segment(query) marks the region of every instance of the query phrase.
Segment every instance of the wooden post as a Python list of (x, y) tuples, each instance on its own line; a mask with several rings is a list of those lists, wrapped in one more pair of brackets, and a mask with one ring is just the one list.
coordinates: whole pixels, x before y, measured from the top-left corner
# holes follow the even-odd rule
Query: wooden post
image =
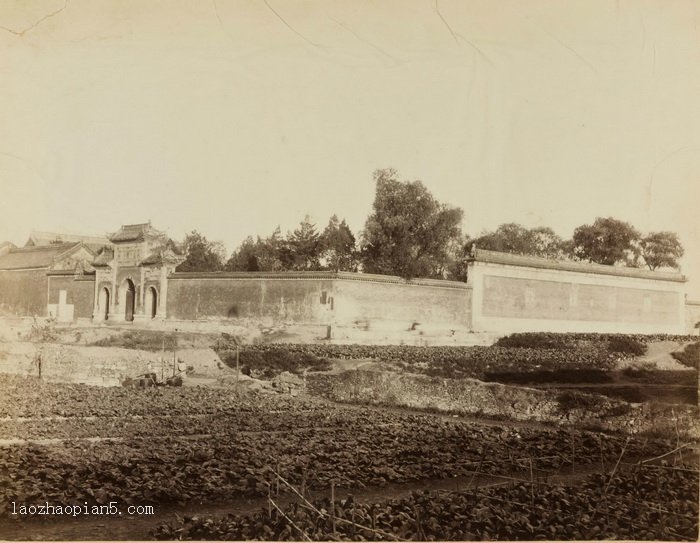
[(334, 536), (336, 535), (335, 512), (335, 499), (334, 486), (334, 482), (331, 482), (331, 510), (332, 528)]
[(355, 531), (355, 501), (354, 496), (350, 496), (351, 500), (352, 498), (351, 518), (353, 525), (353, 529), (352, 533), (354, 537)]
[(272, 518), (272, 514), (271, 495), (271, 485), (268, 481), (267, 485), (268, 487), (268, 516), (270, 520)]
[(531, 505), (534, 509), (534, 485), (533, 464), (532, 459), (530, 456), (529, 460), (530, 474), (531, 497)]
[(239, 354), (240, 348), (238, 342), (236, 342), (236, 392), (238, 392), (239, 386), (240, 367), (239, 362)]
[(604, 457), (604, 453), (602, 440), (601, 438), (600, 445), (601, 461), (601, 465), (602, 473), (605, 474), (606, 470), (605, 462)]
[(572, 435), (572, 474), (575, 474), (575, 436)]
[(279, 485), (280, 481), (279, 480), (280, 467), (279, 458), (277, 461), (276, 470), (277, 474), (276, 481), (276, 495), (278, 498), (279, 494)]

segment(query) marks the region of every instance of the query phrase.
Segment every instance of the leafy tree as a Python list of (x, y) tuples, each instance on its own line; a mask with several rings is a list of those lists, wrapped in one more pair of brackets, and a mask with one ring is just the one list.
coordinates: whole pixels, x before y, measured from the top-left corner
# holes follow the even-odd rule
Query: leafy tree
[(444, 275), (446, 279), (465, 282), (467, 281), (467, 275), (468, 263), (471, 251), (474, 241), (468, 235), (464, 235), (453, 241), (449, 251), (449, 259), (445, 264), (444, 269), (445, 271)]
[(219, 271), (223, 269), (224, 265), (225, 251), (222, 242), (212, 242), (194, 229), (191, 233), (187, 234), (183, 243), (186, 260), (178, 266), (177, 270), (185, 272), (196, 271)]
[(355, 250), (356, 241), (355, 237), (344, 219), (339, 222), (337, 215), (333, 215), (321, 236), (321, 243), (322, 251), (320, 259), (326, 269), (337, 271), (356, 271), (358, 266), (356, 248)]
[(319, 260), (322, 247), (320, 234), (317, 232), (315, 224), (312, 223), (308, 214), (300, 224), (300, 226), (287, 236), (287, 250), (290, 252), (284, 260), (290, 260), (290, 268), (296, 270), (316, 270), (320, 269), (320, 265)]
[(530, 240), (535, 251), (532, 254), (546, 258), (559, 258), (565, 256), (565, 241), (559, 236), (549, 227), (537, 227), (529, 230)]
[(376, 191), (372, 214), (367, 219), (362, 241), (362, 262), (364, 271), (371, 273), (393, 274), (408, 278), (420, 276), (429, 277), (441, 277), (440, 270), (448, 255), (452, 241), (458, 239), (461, 234), (460, 224), (463, 216), (463, 211), (438, 202), (420, 181), (402, 182), (397, 179), (397, 173), (393, 168), (375, 171)]
[(684, 250), (678, 238), (677, 234), (667, 231), (660, 232), (652, 232), (640, 240), (640, 250), (642, 258), (651, 271), (661, 267), (679, 268), (678, 260), (684, 255)]
[(257, 242), (250, 236), (248, 236), (242, 243), (240, 247), (231, 255), (225, 266), (226, 271), (260, 271), (260, 267), (258, 261), (258, 256), (262, 242), (258, 236)]
[(610, 217), (606, 218), (598, 217), (592, 225), (582, 225), (575, 229), (572, 241), (572, 254), (575, 258), (601, 264), (612, 265), (619, 263), (624, 263), (628, 265), (635, 265), (638, 253), (637, 243), (640, 238), (639, 232), (630, 224)]
[(270, 236), (260, 241), (259, 250), (257, 255), (259, 267), (261, 271), (280, 271), (290, 269), (291, 260), (285, 239), (282, 236), (280, 227), (278, 225)]
[(516, 223), (507, 223), (499, 226), (495, 231), (482, 233), (482, 235), (470, 243), (478, 248), (516, 254), (537, 256), (547, 258), (556, 258), (562, 256), (564, 244), (563, 240), (549, 227), (538, 227), (530, 229)]

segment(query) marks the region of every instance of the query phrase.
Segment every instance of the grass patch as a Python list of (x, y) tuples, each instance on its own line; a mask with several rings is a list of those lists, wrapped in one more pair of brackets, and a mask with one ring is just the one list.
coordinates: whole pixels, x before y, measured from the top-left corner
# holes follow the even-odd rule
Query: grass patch
[(611, 336), (608, 341), (608, 349), (610, 352), (634, 356), (643, 356), (647, 351), (647, 345), (640, 340), (634, 337), (620, 335), (618, 336)]
[(92, 346), (125, 348), (152, 351), (159, 351), (163, 349), (172, 351), (178, 348), (178, 339), (176, 333), (166, 333), (142, 330), (129, 330), (117, 335), (113, 335), (96, 341), (91, 344)]
[(627, 367), (621, 373), (625, 382), (629, 382), (660, 385), (665, 384), (670, 385), (697, 386), (698, 380), (698, 376), (697, 371), (679, 370), (664, 370)]
[(613, 377), (608, 372), (597, 369), (559, 369), (555, 370), (540, 370), (524, 372), (489, 372), (485, 373), (486, 380), (507, 384), (523, 384), (532, 385), (548, 383), (608, 383), (613, 381)]

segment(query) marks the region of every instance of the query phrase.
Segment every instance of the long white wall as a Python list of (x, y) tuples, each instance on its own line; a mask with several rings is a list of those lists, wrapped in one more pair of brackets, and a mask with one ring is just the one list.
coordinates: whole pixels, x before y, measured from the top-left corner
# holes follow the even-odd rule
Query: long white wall
[(686, 334), (685, 283), (662, 276), (658, 278), (636, 277), (511, 265), (476, 260), (469, 265), (469, 282), (473, 287), (472, 327), (474, 331), (499, 331), (504, 333), (522, 331), (637, 333), (657, 333)]

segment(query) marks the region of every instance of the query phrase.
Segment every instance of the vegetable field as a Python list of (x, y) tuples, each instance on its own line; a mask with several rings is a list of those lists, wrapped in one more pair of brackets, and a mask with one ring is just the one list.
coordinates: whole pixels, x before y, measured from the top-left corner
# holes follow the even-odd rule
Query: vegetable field
[[(44, 383), (36, 379), (0, 375), (0, 537), (5, 525), (31, 520), (12, 518), (9, 503), (152, 504), (157, 511), (175, 511), (196, 505), (203, 514), (177, 523), (165, 523), (150, 534), (159, 538), (366, 539), (518, 539), (628, 536), (681, 539), (697, 537), (697, 504), (697, 469), (693, 444), (678, 443), (675, 437), (646, 439), (543, 426), (468, 422), (460, 418), (377, 408), (339, 405), (308, 397), (237, 395), (235, 389), (201, 387), (132, 389)], [(207, 519), (207, 507), (244, 499), (260, 502), (260, 514)], [(360, 498), (379, 496), (386, 489), (387, 500), (375, 503)], [(622, 515), (643, 519), (625, 524)], [(319, 502), (336, 495), (333, 506)], [(129, 539), (147, 539), (150, 533), (142, 533)], [(352, 517), (354, 525), (335, 520)], [(344, 501), (351, 492), (358, 500)]]

